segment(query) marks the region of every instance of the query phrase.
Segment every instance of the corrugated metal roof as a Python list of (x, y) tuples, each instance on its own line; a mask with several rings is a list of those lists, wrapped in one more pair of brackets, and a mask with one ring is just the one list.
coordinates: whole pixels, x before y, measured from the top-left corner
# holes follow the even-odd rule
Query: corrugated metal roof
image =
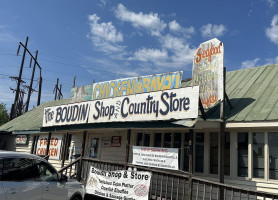
[[(227, 121), (234, 122), (243, 122), (266, 121), (278, 121), (278, 64), (274, 65), (271, 65), (227, 72), (226, 79), (226, 92), (234, 108), (230, 110), (226, 103), (226, 115)], [(54, 101), (43, 104), (19, 117), (1, 126), (0, 131), (14, 132), (23, 131), (39, 131), (42, 126), (44, 108), (54, 106), (71, 103), (69, 99), (63, 99), (65, 100)], [(208, 120), (215, 120), (219, 119), (219, 104), (214, 107), (206, 111), (206, 116)], [(182, 81), (182, 87), (187, 87), (191, 85), (191, 80)], [(122, 128), (124, 123), (120, 123)]]
[(1, 126), (0, 131), (12, 132), (25, 131), (39, 131), (42, 126), (43, 120), (43, 118), (44, 108), (54, 106), (71, 103), (69, 99), (63, 99), (63, 100), (47, 102), (18, 117)]
[[(278, 65), (269, 65), (265, 66), (227, 72), (226, 79), (226, 92), (234, 108), (230, 110), (226, 102), (226, 117), (227, 121), (234, 122), (243, 122), (266, 121), (274, 121), (278, 120)], [(206, 113), (208, 120), (219, 119), (219, 104), (213, 108), (209, 109)], [(182, 87), (190, 86), (191, 81), (187, 81), (189, 82), (182, 83)]]

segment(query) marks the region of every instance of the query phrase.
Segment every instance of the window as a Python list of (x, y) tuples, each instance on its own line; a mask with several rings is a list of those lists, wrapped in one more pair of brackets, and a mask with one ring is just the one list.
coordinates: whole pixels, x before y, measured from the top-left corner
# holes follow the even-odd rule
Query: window
[(161, 147), (162, 141), (162, 134), (160, 133), (155, 133), (154, 143), (154, 147)]
[(137, 133), (136, 147), (137, 146), (150, 146), (150, 134), (144, 133)]
[(230, 134), (231, 133), (227, 132), (225, 134), (225, 147), (224, 147), (225, 149), (224, 152), (225, 150), (224, 155), (224, 175), (230, 175)]
[(35, 165), (38, 171), (40, 176), (40, 180), (45, 181), (58, 181), (58, 175), (54, 168), (48, 164), (42, 161), (38, 161), (40, 160), (36, 161)]
[(163, 147), (170, 148), (171, 148), (171, 133), (165, 133), (164, 136), (164, 142)]
[(97, 158), (98, 156), (98, 148), (99, 138), (91, 138), (91, 142), (90, 153), (90, 157), (92, 157)]
[(33, 160), (32, 159), (20, 158), (6, 158), (8, 159), (4, 159), (2, 181), (33, 181), (37, 180), (39, 174), (38, 171), (33, 164)]
[(181, 137), (181, 133), (174, 133), (174, 147), (172, 148), (178, 148), (178, 155), (179, 161), (179, 165), (180, 167), (181, 159), (182, 159), (181, 156), (181, 139), (182, 141)]
[(218, 174), (218, 142), (219, 144), (218, 135), (220, 135), (216, 132), (214, 133), (210, 133), (210, 173), (213, 174)]
[(248, 133), (246, 132), (241, 132), (243, 133), (238, 133), (238, 176), (245, 177), (249, 176), (248, 175)]
[(189, 154), (188, 156), (189, 148), (189, 134), (187, 133), (185, 134), (184, 149), (184, 158), (183, 162), (184, 162), (183, 166), (183, 170), (185, 171), (189, 171)]
[(0, 181), (2, 181), (3, 167), (3, 159), (0, 159)]
[(277, 147), (278, 141), (278, 133), (276, 132), (270, 132), (268, 136), (269, 154), (269, 179), (278, 179), (278, 145)]
[(204, 133), (196, 133), (196, 138), (195, 153), (196, 151), (195, 156), (195, 172), (198, 172), (203, 173), (204, 169)]
[(144, 137), (144, 146), (150, 146), (150, 134), (146, 134), (145, 132)]
[(143, 133), (137, 133), (137, 137), (136, 144), (138, 146), (143, 146)]
[(264, 133), (253, 133), (253, 177), (258, 178), (264, 178)]

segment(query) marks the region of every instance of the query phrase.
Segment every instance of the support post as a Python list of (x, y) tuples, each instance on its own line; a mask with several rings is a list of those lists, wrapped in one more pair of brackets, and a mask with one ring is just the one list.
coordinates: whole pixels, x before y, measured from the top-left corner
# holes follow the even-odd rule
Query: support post
[(84, 131), (83, 134), (82, 147), (81, 151), (80, 158), (78, 165), (77, 175), (77, 179), (80, 183), (81, 179), (82, 167), (82, 160), (84, 156), (86, 140), (87, 131)]
[(46, 151), (46, 155), (45, 155), (46, 157), (49, 153), (50, 142), (52, 133), (50, 132), (49, 131), (48, 138)]
[[(223, 97), (224, 97), (220, 104), (220, 118), (221, 122), (220, 122), (219, 141), (220, 151), (219, 156), (220, 154), (219, 170), (220, 168), (219, 175), (219, 181), (220, 183), (224, 183), (224, 159), (225, 155), (224, 154), (225, 148), (224, 143), (225, 145), (225, 126), (226, 122), (225, 117), (225, 92), (226, 74), (226, 69), (224, 66), (223, 73)], [(224, 191), (222, 187), (220, 190), (220, 199), (224, 199)]]
[(62, 161), (61, 168), (65, 167), (64, 166), (65, 161), (66, 157), (68, 144), (69, 140), (69, 133), (67, 133), (64, 141), (64, 143), (63, 147), (64, 145), (63, 150)]
[(127, 136), (126, 151), (125, 166), (126, 171), (127, 169), (127, 164), (129, 159), (130, 145), (130, 141), (131, 129), (128, 129), (127, 132)]
[(189, 150), (188, 148), (189, 163), (188, 170), (189, 174), (188, 189), (188, 200), (192, 200), (193, 180), (192, 182), (193, 166), (193, 129), (190, 129), (189, 132)]

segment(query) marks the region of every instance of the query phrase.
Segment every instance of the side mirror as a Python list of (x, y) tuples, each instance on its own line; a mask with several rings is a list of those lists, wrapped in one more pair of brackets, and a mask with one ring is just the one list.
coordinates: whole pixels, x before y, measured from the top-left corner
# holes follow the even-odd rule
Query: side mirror
[(67, 182), (68, 178), (67, 176), (63, 174), (59, 174), (59, 181), (62, 182)]

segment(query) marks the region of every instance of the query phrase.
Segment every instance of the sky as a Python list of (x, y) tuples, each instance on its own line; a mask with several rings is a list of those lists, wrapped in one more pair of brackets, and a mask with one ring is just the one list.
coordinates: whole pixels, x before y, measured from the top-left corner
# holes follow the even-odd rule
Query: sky
[[(0, 103), (4, 103), (9, 112), (15, 96), (10, 88), (16, 88), (16, 82), (8, 77), (13, 76), (18, 76), (23, 52), (23, 48), (17, 53), (19, 42), (24, 43), (28, 35), (28, 48), (33, 55), (38, 49), (38, 62), (42, 69), (42, 79), (43, 77), (41, 103), (54, 100), (54, 89), (57, 79), (62, 86), (63, 98), (69, 98), (75, 75), (76, 77), (75, 86), (82, 86), (110, 80), (179, 71), (183, 71), (183, 79), (188, 78), (192, 76), (193, 55), (200, 44), (213, 38), (217, 38), (224, 43), (224, 65), (228, 71), (278, 63), (278, 0), (200, 0), (196, 1), (190, 0), (136, 0), (121, 1), (115, 0), (84, 0), (80, 1), (66, 0), (50, 0), (46, 1), (38, 0), (0, 0)], [(30, 85), (32, 70), (30, 66), (30, 56), (26, 54), (22, 77), (26, 85)], [(36, 91), (32, 93), (29, 111), (37, 104), (39, 69), (36, 69), (33, 87)], [(27, 96), (26, 88), (25, 100)]]

